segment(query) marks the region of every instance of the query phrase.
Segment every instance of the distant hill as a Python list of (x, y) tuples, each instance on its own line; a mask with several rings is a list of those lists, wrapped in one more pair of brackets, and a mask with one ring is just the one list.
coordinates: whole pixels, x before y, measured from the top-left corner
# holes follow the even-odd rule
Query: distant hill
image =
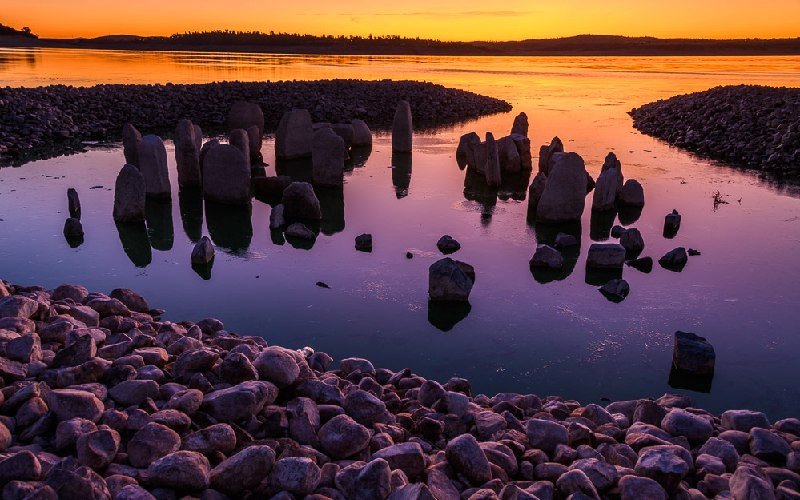
[(757, 55), (800, 55), (800, 38), (784, 39), (741, 39), (725, 40), (703, 39), (663, 39), (652, 37), (630, 37), (610, 35), (581, 35), (562, 38), (496, 42), (486, 41), (456, 42), (396, 36), (341, 36), (251, 31), (247, 32), (226, 30), (181, 33), (165, 37), (145, 37), (134, 35), (109, 35), (96, 38), (56, 39), (14, 38), (13, 43), (0, 37), (0, 45), (131, 50), (171, 50), (317, 54), (414, 55), (458, 55), (533, 56), (560, 55), (608, 56)]
[(28, 38), (36, 39), (38, 36), (32, 33), (30, 27), (24, 27), (20, 30), (17, 30), (11, 27), (4, 25), (0, 23), (0, 37), (6, 37), (10, 36)]

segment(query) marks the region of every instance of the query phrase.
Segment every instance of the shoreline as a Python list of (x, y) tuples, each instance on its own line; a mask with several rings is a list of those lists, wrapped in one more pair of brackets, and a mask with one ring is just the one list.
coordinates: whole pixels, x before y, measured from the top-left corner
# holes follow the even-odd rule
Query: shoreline
[(130, 290), (117, 289), (107, 295), (67, 284), (53, 290), (0, 283), (0, 374), (5, 382), (0, 402), (0, 477), (13, 480), (4, 487), (3, 496), (84, 494), (88, 498), (162, 498), (185, 494), (215, 498), (267, 497), (332, 499), (355, 498), (472, 498), (668, 498), (795, 498), (800, 490), (800, 420), (794, 417), (771, 423), (762, 412), (730, 409), (719, 416), (694, 407), (687, 396), (666, 394), (657, 400), (644, 399), (585, 405), (556, 396), (502, 393), (493, 396), (472, 393), (469, 381), (455, 376), (445, 383), (424, 379), (408, 369), (393, 372), (360, 358), (341, 359), (334, 370), (331, 356), (308, 348), (293, 350), (271, 345), (262, 337), (245, 337), (226, 331), (220, 319), (173, 322), (158, 319), (165, 311), (151, 308), (145, 298)]

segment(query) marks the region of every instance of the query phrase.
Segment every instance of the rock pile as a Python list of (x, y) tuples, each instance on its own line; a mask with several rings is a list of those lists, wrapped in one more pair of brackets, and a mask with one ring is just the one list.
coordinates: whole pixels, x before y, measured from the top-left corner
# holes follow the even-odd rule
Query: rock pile
[(468, 176), (472, 173), (477, 174), (483, 177), (488, 187), (495, 189), (501, 186), (505, 175), (512, 177), (522, 171), (529, 172), (532, 168), (532, 162), (530, 150), (530, 141), (527, 136), (528, 126), (528, 118), (524, 112), (515, 117), (510, 135), (496, 139), (491, 132), (487, 132), (483, 143), (477, 134), (473, 132), (463, 135), (460, 139), (456, 152), (456, 159), (460, 169), (468, 168)]
[[(264, 338), (240, 336), (225, 329), (223, 322), (213, 318), (175, 323), (163, 320), (137, 293), (119, 288), (108, 295), (67, 284), (52, 291), (0, 282), (0, 371), (4, 384), (0, 393), (0, 477), (3, 498), (75, 498), (98, 499), (206, 498), (423, 499), (539, 499), (796, 498), (800, 487), (800, 420), (792, 417), (771, 423), (762, 412), (732, 409), (717, 416), (694, 406), (686, 396), (667, 394), (659, 398), (586, 405), (556, 396), (504, 393), (491, 396), (473, 394), (468, 380), (454, 377), (444, 384), (418, 376), (409, 369), (392, 372), (359, 358), (342, 359), (333, 370), (331, 356), (305, 348), (297, 351), (269, 345)], [(691, 366), (705, 366), (696, 355)]]
[(755, 169), (794, 175), (800, 171), (800, 89), (742, 85), (713, 88), (707, 91), (678, 96), (644, 105), (631, 111), (635, 127), (642, 132), (703, 156)]
[[(512, 109), (507, 102), (464, 91), (424, 82), (398, 81), (325, 80), (320, 81), (248, 82), (227, 82), (191, 85), (99, 85), (92, 87), (73, 87), (58, 85), (35, 88), (0, 88), (0, 105), (5, 111), (0, 117), (0, 165), (19, 164), (35, 159), (45, 158), (81, 148), (81, 140), (125, 140), (126, 163), (138, 166), (135, 149), (128, 145), (137, 142), (136, 132), (129, 129), (123, 138), (119, 134), (125, 123), (132, 123), (164, 137), (171, 137), (179, 120), (187, 118), (211, 134), (224, 133), (236, 128), (248, 129), (253, 123), (237, 121), (228, 114), (235, 102), (249, 101), (257, 104), (263, 115), (262, 132), (276, 130), (284, 113), (296, 109), (307, 109), (315, 122), (349, 123), (354, 119), (364, 120), (379, 130), (390, 130), (396, 104), (401, 100), (409, 101), (416, 129), (431, 128)], [(260, 145), (251, 140), (252, 148)]]

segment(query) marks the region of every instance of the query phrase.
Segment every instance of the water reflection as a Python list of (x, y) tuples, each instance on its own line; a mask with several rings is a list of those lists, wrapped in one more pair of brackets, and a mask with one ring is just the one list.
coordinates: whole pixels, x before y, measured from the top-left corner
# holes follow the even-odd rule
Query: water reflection
[(344, 192), (343, 187), (324, 187), (316, 186), (314, 190), (320, 202), (322, 217), (320, 225), (320, 229), (323, 234), (330, 236), (345, 229), (345, 221)]
[(673, 365), (670, 371), (668, 381), (669, 386), (675, 389), (683, 389), (703, 393), (710, 393), (713, 385), (713, 374), (708, 376), (702, 376), (692, 375), (676, 370)]
[(408, 196), (412, 172), (412, 153), (404, 153), (392, 152), (392, 182), (395, 189), (396, 197), (400, 199)]
[(283, 159), (276, 159), (275, 165), (276, 175), (290, 177), (293, 181), (306, 182), (311, 182), (312, 172), (312, 163), (310, 158), (302, 158), (289, 160)]
[(178, 194), (181, 218), (184, 231), (191, 242), (195, 243), (202, 237), (203, 221), (203, 196), (201, 191), (197, 189), (180, 190)]
[(634, 223), (638, 221), (641, 216), (644, 207), (638, 207), (624, 206), (619, 208), (618, 214), (620, 223), (626, 226)]
[(212, 260), (211, 262), (204, 264), (192, 264), (191, 266), (194, 271), (199, 276), (206, 281), (210, 280), (212, 276), (212, 270), (214, 261)]
[(429, 301), (428, 306), (428, 319), (429, 323), (441, 331), (446, 332), (452, 330), (455, 326), (469, 315), (472, 307), (469, 302), (439, 302)]
[(530, 271), (536, 281), (543, 284), (555, 281), (563, 281), (573, 273), (580, 255), (581, 244), (582, 226), (580, 222), (569, 223), (565, 224), (547, 224), (538, 222), (533, 225), (535, 235), (537, 244), (545, 244), (556, 248), (555, 242), (558, 235), (562, 233), (570, 235), (575, 237), (577, 244), (564, 248), (558, 248), (564, 259), (564, 263), (561, 269), (553, 270), (552, 269), (531, 267)]
[(372, 146), (363, 146), (361, 147), (353, 147), (349, 153), (350, 157), (345, 166), (346, 170), (351, 170), (355, 168), (361, 168), (365, 166), (372, 152)]
[(152, 261), (152, 253), (147, 228), (144, 222), (138, 223), (117, 223), (116, 228), (125, 253), (133, 264), (137, 267), (143, 268), (148, 266)]
[(206, 201), (205, 206), (207, 230), (215, 245), (226, 249), (233, 254), (241, 254), (247, 251), (251, 243), (253, 232), (251, 217), (251, 204), (241, 206), (220, 204)]
[(616, 210), (609, 210), (605, 211), (591, 211), (590, 228), (590, 239), (598, 242), (607, 241), (610, 237), (610, 232), (614, 224), (617, 214)]
[(17, 65), (28, 65), (31, 69), (36, 67), (37, 63), (41, 60), (41, 51), (37, 48), (16, 48), (14, 49), (4, 49), (0, 50), (0, 69), (4, 70), (11, 69)]
[(67, 243), (70, 247), (74, 249), (80, 247), (84, 242), (84, 235), (65, 235), (65, 239)]
[(590, 268), (586, 267), (585, 283), (594, 286), (602, 286), (614, 279), (621, 279), (623, 273), (622, 269), (602, 269)]
[(145, 213), (148, 234), (152, 248), (161, 251), (168, 251), (172, 249), (174, 242), (174, 231), (172, 215), (172, 203), (171, 199), (157, 199), (149, 198), (146, 200)]

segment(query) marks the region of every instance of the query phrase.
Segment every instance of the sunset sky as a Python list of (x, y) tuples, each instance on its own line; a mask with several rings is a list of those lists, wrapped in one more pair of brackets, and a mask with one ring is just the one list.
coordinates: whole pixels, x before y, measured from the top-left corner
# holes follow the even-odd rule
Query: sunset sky
[(1, 0), (0, 23), (19, 28), (27, 26), (42, 37), (90, 37), (109, 34), (165, 35), (190, 30), (228, 29), (294, 32), (316, 34), (395, 34), (447, 40), (513, 40), (529, 38), (548, 38), (581, 34), (617, 34), (633, 36), (733, 38), (800, 37), (800, 0), (673, 0), (669, 2), (648, 0), (505, 0), (501, 3), (482, 0), (406, 0), (402, 2), (380, 2), (373, 0), (306, 0), (295, 2), (268, 0), (138, 0)]

